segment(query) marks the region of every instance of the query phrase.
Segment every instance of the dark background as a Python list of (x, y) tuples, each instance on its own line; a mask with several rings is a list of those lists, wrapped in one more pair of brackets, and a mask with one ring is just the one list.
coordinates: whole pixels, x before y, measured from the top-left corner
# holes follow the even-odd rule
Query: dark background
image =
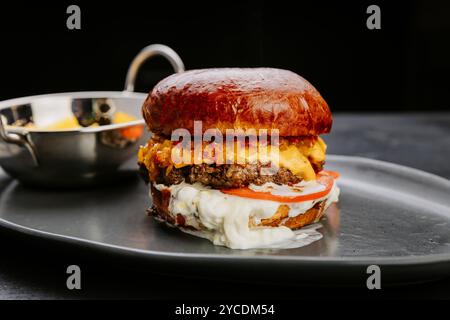
[[(127, 67), (136, 53), (143, 47), (152, 43), (168, 44), (179, 53), (188, 69), (214, 67), (247, 67), (266, 66), (290, 69), (305, 77), (317, 87), (334, 111), (410, 111), (449, 110), (447, 94), (450, 83), (448, 75), (450, 71), (450, 2), (421, 1), (341, 1), (327, 2), (321, 1), (273, 2), (251, 1), (230, 2), (196, 1), (175, 2), (171, 1), (142, 1), (112, 2), (60, 1), (52, 4), (17, 1), (0, 5), (0, 89), (0, 100), (27, 95), (55, 92), (87, 90), (122, 90)], [(146, 63), (138, 79), (137, 90), (146, 92), (160, 79), (171, 72), (168, 62), (156, 59)], [(66, 7), (72, 3), (81, 6), (81, 30), (67, 30), (66, 25)], [(381, 30), (369, 30), (366, 26), (366, 7), (374, 3), (381, 7)]]
[[(266, 66), (286, 68), (301, 74), (318, 88), (334, 111), (356, 111), (356, 115), (338, 114), (329, 142), (330, 153), (363, 156), (415, 167), (449, 178), (450, 174), (447, 156), (449, 148), (449, 116), (428, 111), (449, 111), (448, 93), (450, 64), (450, 2), (406, 1), (326, 2), (322, 1), (272, 2), (244, 1), (232, 3), (223, 1), (217, 2), (132, 1), (114, 2), (59, 1), (52, 4), (17, 1), (0, 3), (0, 100), (34, 94), (83, 90), (122, 90), (128, 65), (141, 48), (152, 43), (168, 44), (181, 55), (188, 69), (233, 66), (243, 67)], [(0, 233), (0, 299), (127, 298), (180, 299), (266, 299), (321, 299), (400, 298), (449, 298), (450, 278), (435, 283), (393, 288), (384, 287), (380, 292), (368, 291), (362, 282), (359, 288), (308, 288), (229, 283), (227, 279), (207, 281), (208, 291), (201, 284), (203, 280), (169, 276), (152, 276), (152, 268), (143, 269), (140, 263), (120, 260), (115, 256), (50, 242), (2, 229)], [(160, 79), (171, 72), (167, 62), (155, 59), (146, 63), (139, 76), (137, 90), (147, 91)], [(67, 291), (65, 283), (68, 264), (79, 264), (83, 271), (83, 288), (81, 292)], [(82, 31), (66, 30), (66, 7), (71, 4), (79, 4), (82, 12)], [(381, 8), (382, 30), (366, 29), (366, 7), (377, 3)], [(393, 114), (386, 115), (358, 114), (367, 111), (423, 111), (417, 115)], [(147, 308), (150, 316), (155, 309)]]

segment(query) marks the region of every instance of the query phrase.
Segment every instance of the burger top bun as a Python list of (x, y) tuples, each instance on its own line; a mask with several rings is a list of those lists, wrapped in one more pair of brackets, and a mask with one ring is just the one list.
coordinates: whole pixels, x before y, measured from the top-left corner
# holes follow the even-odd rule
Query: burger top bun
[(170, 136), (173, 130), (180, 128), (184, 128), (194, 134), (194, 121), (202, 121), (202, 131), (212, 128), (220, 130), (222, 134), (226, 134), (226, 129), (279, 129), (279, 136), (298, 136), (317, 135), (330, 132), (332, 124), (332, 116), (328, 105), (318, 92), (310, 83), (300, 76), (290, 71), (271, 68), (219, 68), (193, 70), (172, 75), (159, 82), (148, 96), (142, 107), (143, 115), (150, 130), (155, 133)]

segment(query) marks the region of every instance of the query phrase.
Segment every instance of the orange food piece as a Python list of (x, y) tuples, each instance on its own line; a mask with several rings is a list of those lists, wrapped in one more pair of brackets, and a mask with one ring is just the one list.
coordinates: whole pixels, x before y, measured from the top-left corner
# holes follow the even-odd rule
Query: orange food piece
[(133, 126), (122, 129), (121, 132), (122, 137), (127, 138), (125, 139), (135, 140), (139, 139), (142, 136), (143, 132), (143, 127), (139, 125), (135, 125), (137, 126)]

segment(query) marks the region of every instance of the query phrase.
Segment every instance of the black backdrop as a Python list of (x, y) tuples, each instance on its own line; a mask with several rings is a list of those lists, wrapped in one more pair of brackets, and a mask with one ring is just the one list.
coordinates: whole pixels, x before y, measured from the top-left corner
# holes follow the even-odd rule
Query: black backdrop
[[(325, 2), (321, 1), (272, 2), (250, 1), (229, 2), (169, 1), (127, 1), (115, 2), (59, 1), (54, 3), (0, 2), (0, 99), (43, 93), (86, 90), (122, 90), (128, 64), (141, 48), (152, 43), (168, 44), (179, 53), (188, 69), (231, 66), (244, 67), (266, 66), (290, 69), (302, 75), (317, 87), (334, 111), (409, 111), (449, 110), (448, 101), (450, 62), (450, 2), (421, 1), (364, 1), (360, 2), (344, 1)], [(146, 92), (161, 78), (170, 73), (168, 62), (156, 59), (146, 63), (138, 79), (137, 90)], [(71, 4), (78, 4), (81, 8), (82, 29), (69, 31), (66, 27), (66, 7)], [(372, 3), (381, 6), (381, 30), (367, 30), (366, 25), (366, 7)]]

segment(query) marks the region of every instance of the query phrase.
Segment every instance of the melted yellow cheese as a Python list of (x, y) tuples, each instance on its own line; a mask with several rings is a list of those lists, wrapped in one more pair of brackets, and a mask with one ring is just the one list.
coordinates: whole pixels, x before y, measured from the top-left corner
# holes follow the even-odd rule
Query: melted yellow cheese
[[(191, 162), (172, 161), (175, 159), (180, 159), (180, 153), (174, 151), (172, 144), (168, 139), (162, 142), (154, 143), (150, 142), (147, 146), (140, 148), (138, 155), (138, 161), (145, 164), (149, 169), (154, 166), (167, 167), (168, 173), (173, 167), (178, 168), (194, 164), (204, 163), (208, 164), (215, 163), (219, 165), (225, 163), (245, 164), (259, 161), (264, 164), (270, 161), (276, 165), (290, 170), (294, 174), (306, 180), (314, 180), (316, 176), (312, 163), (320, 164), (325, 160), (326, 144), (319, 136), (313, 143), (295, 143), (283, 145), (278, 148), (268, 146), (267, 149), (263, 149), (258, 152), (258, 148), (234, 148), (234, 153), (228, 153), (223, 149), (223, 156), (220, 162), (213, 156), (215, 151), (208, 150), (207, 154), (203, 153), (203, 157), (196, 163), (194, 161), (194, 152), (192, 151), (190, 155)], [(278, 150), (278, 162), (275, 155)], [(226, 159), (233, 160), (227, 162)]]
[(286, 149), (280, 151), (279, 156), (279, 161), (280, 167), (283, 167), (289, 170), (294, 174), (301, 177), (306, 180), (314, 180), (316, 177), (315, 172), (310, 162), (306, 155), (302, 154), (300, 148), (292, 145)]

